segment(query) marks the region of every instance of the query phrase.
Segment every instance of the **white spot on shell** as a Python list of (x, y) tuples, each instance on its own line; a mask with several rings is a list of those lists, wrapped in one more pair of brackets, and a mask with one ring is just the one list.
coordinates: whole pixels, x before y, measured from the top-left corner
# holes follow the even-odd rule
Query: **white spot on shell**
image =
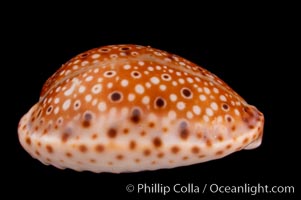
[(129, 84), (128, 80), (124, 79), (121, 81), (121, 86), (125, 87), (128, 86), (128, 82)]
[(85, 78), (85, 81), (88, 82), (92, 80), (93, 78), (93, 76), (89, 76)]
[(179, 102), (178, 102), (176, 106), (177, 106), (178, 109), (181, 110), (185, 109), (185, 103), (181, 101)]
[(194, 105), (193, 107), (193, 111), (196, 115), (200, 115), (201, 111), (201, 109), (198, 105)]
[(93, 97), (89, 94), (85, 96), (85, 100), (88, 102), (90, 102), (92, 98)]
[(112, 88), (113, 87), (113, 83), (111, 82), (110, 81), (107, 85), (107, 88)]
[(206, 94), (210, 94), (210, 89), (208, 87), (204, 87), (204, 91)]
[(234, 109), (235, 114), (238, 116), (240, 115), (240, 113), (238, 109)]
[(208, 108), (206, 108), (206, 113), (208, 116), (212, 116), (213, 114), (213, 113), (212, 109)]
[(135, 89), (136, 93), (141, 94), (145, 93), (144, 92), (144, 88), (141, 84), (137, 84), (135, 87)]
[(170, 98), (171, 101), (175, 102), (177, 99), (177, 95), (175, 94), (170, 94), (169, 98)]
[(185, 82), (185, 80), (181, 78), (179, 80), (178, 78), (178, 82), (181, 84), (184, 84)]
[(86, 87), (84, 86), (80, 86), (79, 89), (79, 93), (83, 93), (85, 91)]
[(224, 95), (220, 95), (220, 100), (223, 101), (227, 101), (226, 97)]
[(190, 77), (189, 76), (186, 80), (190, 83), (193, 83), (193, 79)]
[(214, 102), (212, 102), (211, 105), (210, 105), (213, 110), (218, 110), (218, 105)]
[(131, 67), (132, 66), (128, 64), (126, 65), (125, 65), (122, 67), (126, 70), (130, 69)]
[(147, 82), (146, 81), (145, 85), (148, 89), (149, 88), (151, 87), (151, 83)]
[(217, 88), (213, 88), (213, 92), (217, 94), (219, 93), (219, 90)]
[(66, 110), (70, 107), (71, 101), (72, 100), (68, 99), (63, 103), (62, 109), (63, 107), (63, 110)]
[(102, 85), (101, 84), (97, 84), (93, 86), (92, 89), (92, 93), (97, 94), (101, 92), (102, 90)]
[(147, 69), (149, 70), (147, 71), (154, 71), (154, 68), (151, 66), (150, 65)]
[(171, 120), (175, 120), (177, 115), (175, 111), (172, 110), (168, 112), (168, 118)]
[(128, 95), (128, 101), (133, 101), (135, 98), (136, 97), (135, 94), (131, 93)]
[(100, 57), (100, 54), (94, 54), (90, 57), (92, 57), (92, 59), (96, 59)]
[(99, 99), (93, 99), (92, 102), (92, 106), (95, 106), (97, 104), (98, 100)]
[(158, 84), (160, 82), (159, 78), (155, 77), (153, 77), (149, 80), (154, 84)]
[(167, 85), (162, 85), (164, 84), (160, 85), (159, 87), (161, 91), (165, 91), (167, 87), (165, 86)]
[(89, 64), (89, 62), (88, 61), (84, 61), (80, 64), (83, 66), (85, 66)]
[(186, 116), (188, 119), (192, 119), (193, 117), (193, 113), (190, 111), (189, 110), (186, 114)]
[(209, 117), (207, 115), (203, 115), (203, 119), (206, 123), (207, 122), (209, 121)]
[(60, 102), (60, 98), (56, 97), (54, 100), (54, 103), (57, 104)]
[(148, 96), (144, 96), (142, 99), (142, 103), (147, 105), (147, 103), (148, 105), (150, 101), (150, 97)]
[(98, 105), (98, 106), (99, 111), (103, 111), (102, 112), (106, 110), (107, 107), (105, 102), (100, 102)]
[(144, 62), (142, 61), (138, 61), (138, 65), (143, 66), (144, 64)]
[(206, 100), (206, 96), (202, 94), (199, 96), (199, 98), (201, 101), (205, 101)]
[(54, 114), (58, 114), (59, 110), (59, 107), (56, 107), (54, 110)]

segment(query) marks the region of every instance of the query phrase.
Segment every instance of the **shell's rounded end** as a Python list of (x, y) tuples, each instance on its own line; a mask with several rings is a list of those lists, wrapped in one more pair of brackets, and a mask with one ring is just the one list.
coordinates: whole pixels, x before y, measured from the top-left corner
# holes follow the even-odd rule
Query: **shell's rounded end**
[(263, 133), (264, 125), (264, 115), (254, 106), (249, 106), (250, 109), (246, 109), (246, 113), (247, 113), (252, 116), (252, 120), (245, 120), (249, 127), (257, 127), (253, 129), (255, 133), (253, 135), (257, 136), (258, 137), (254, 137), (252, 141), (248, 144), (246, 145), (244, 149), (249, 150), (254, 149), (260, 146), (262, 142)]

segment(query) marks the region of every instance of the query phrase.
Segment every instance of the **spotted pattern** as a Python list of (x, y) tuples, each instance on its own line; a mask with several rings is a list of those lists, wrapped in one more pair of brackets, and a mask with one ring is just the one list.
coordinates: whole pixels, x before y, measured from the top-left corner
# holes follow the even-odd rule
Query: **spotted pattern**
[(19, 123), (18, 132), (21, 144), (30, 155), (44, 163), (60, 168), (69, 168), (79, 171), (87, 170), (95, 172), (112, 172), (116, 173), (132, 171), (152, 170), (193, 164), (223, 157), (238, 150), (255, 148), (260, 145), (263, 131), (264, 117), (254, 106), (249, 105), (234, 91), (225, 83), (216, 76), (205, 69), (179, 56), (157, 49), (136, 45), (112, 45), (93, 49), (78, 55), (67, 62), (45, 82), (40, 95), (40, 101), (33, 106), (22, 118)]

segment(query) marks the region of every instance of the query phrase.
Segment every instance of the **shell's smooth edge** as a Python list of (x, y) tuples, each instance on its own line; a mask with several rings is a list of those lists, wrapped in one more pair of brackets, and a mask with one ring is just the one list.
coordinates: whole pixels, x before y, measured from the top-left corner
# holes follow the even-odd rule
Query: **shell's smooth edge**
[[(241, 97), (236, 97), (243, 102), (240, 103), (245, 106), (238, 117), (234, 118), (236, 130), (231, 132), (243, 132), (231, 138), (230, 136), (227, 140), (218, 138), (211, 139), (209, 143), (198, 143), (203, 140), (197, 140), (193, 142), (184, 138), (185, 133), (182, 134), (183, 138), (177, 136), (179, 133), (180, 121), (186, 121), (194, 125), (196, 121), (183, 118), (177, 118), (177, 127), (174, 123), (168, 122), (167, 124), (173, 131), (168, 131), (174, 143), (168, 144), (167, 139), (161, 138), (160, 131), (163, 132), (163, 126), (158, 129), (148, 128), (147, 131), (150, 136), (142, 137), (143, 145), (129, 150), (130, 141), (137, 139), (138, 135), (135, 131), (126, 133), (134, 137), (116, 137), (114, 131), (111, 131), (109, 126), (116, 127), (114, 120), (120, 117), (120, 113), (111, 116), (107, 113), (102, 115), (102, 120), (110, 119), (105, 122), (110, 125), (105, 129), (98, 123), (92, 123), (93, 129), (79, 127), (80, 130), (89, 135), (89, 138), (74, 140), (72, 146), (70, 137), (67, 142), (62, 142), (62, 135), (68, 128), (68, 123), (64, 123), (59, 131), (51, 131), (43, 136), (40, 130), (36, 130), (38, 122), (32, 117), (39, 116), (39, 110), (46, 109), (42, 105), (47, 103), (50, 98), (45, 102), (43, 100), (33, 106), (30, 110), (20, 121), (18, 131), (20, 143), (30, 155), (45, 164), (50, 164), (58, 168), (70, 168), (77, 171), (108, 172), (116, 173), (127, 172), (133, 172), (166, 168), (171, 168), (199, 163), (220, 158), (242, 149), (249, 149), (258, 147), (261, 142), (263, 130), (264, 118), (262, 114), (254, 107), (245, 104)], [(218, 121), (216, 116), (214, 123), (205, 123), (204, 127), (208, 126), (207, 136), (218, 137), (218, 133), (212, 132), (214, 126), (219, 127), (226, 134), (230, 133), (230, 126)], [(104, 130), (100, 134), (108, 134), (114, 137), (103, 141), (95, 139), (90, 139), (94, 131), (100, 129)], [(72, 122), (81, 122), (81, 126), (85, 126), (85, 121), (88, 115), (82, 114), (87, 110), (92, 110), (90, 109), (77, 110), (81, 114), (76, 120), (69, 118), (69, 127)], [(123, 118), (124, 124), (131, 123), (133, 131), (142, 124), (143, 120), (133, 124), (133, 111), (127, 118)], [(100, 152), (89, 152), (100, 142), (105, 150)], [(153, 139), (155, 136), (160, 138), (165, 144), (161, 149), (156, 147), (160, 142), (154, 143)], [(210, 116), (216, 105), (210, 104), (211, 111), (202, 105), (199, 106)], [(193, 138), (197, 136), (197, 131), (191, 131), (189, 137)], [(66, 63), (75, 62), (81, 54)], [(165, 121), (160, 118), (156, 118), (156, 124), (161, 124), (157, 121)], [(169, 53), (155, 49), (153, 51), (167, 54)], [(153, 112), (148, 113), (144, 110), (143, 112), (146, 117)], [(135, 104), (131, 104), (130, 110), (136, 108)], [(158, 156), (164, 151), (164, 159)], [(226, 89), (232, 91), (234, 96), (236, 93), (227, 86)], [(162, 106), (159, 100), (155, 107)], [(109, 48), (107, 47), (102, 47), (92, 50), (97, 51), (102, 48)], [(99, 113), (95, 112), (97, 116), (92, 118), (97, 119)], [(152, 151), (147, 155), (146, 149)], [(43, 90), (48, 86), (45, 82)], [(180, 150), (173, 149), (176, 145)], [(77, 89), (80, 90), (81, 83), (79, 84)], [(164, 116), (169, 120), (167, 113)], [(193, 112), (198, 113), (198, 108)], [(111, 145), (115, 143), (115, 149)], [(55, 102), (55, 95), (52, 101)], [(67, 155), (68, 151), (72, 156)], [(137, 72), (139, 68), (133, 70)], [(210, 72), (209, 76), (214, 76)], [(185, 88), (189, 84), (184, 84)], [(126, 143), (119, 142), (125, 140)], [(89, 92), (92, 86), (89, 86)], [(49, 96), (52, 93), (48, 91)], [(187, 63), (192, 64), (188, 60)], [(71, 102), (75, 105), (75, 101)]]

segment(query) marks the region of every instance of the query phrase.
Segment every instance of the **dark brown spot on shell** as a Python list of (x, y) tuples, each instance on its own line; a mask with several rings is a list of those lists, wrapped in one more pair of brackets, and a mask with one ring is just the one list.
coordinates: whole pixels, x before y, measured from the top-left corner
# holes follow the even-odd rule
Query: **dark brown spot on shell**
[(53, 153), (53, 149), (51, 145), (46, 145), (46, 149), (48, 152), (49, 153)]
[(83, 145), (79, 145), (79, 150), (83, 153), (87, 152), (87, 150), (88, 150), (86, 145), (82, 144)]
[(98, 133), (97, 135), (96, 133), (91, 136), (91, 137), (93, 140), (97, 139), (98, 135)]
[(186, 140), (188, 138), (189, 134), (189, 133), (188, 129), (184, 129), (180, 131), (180, 137), (184, 140)]
[(157, 137), (153, 139), (153, 145), (158, 148), (162, 146), (162, 142), (160, 138), (158, 137)]
[(206, 142), (207, 147), (211, 147), (212, 145), (212, 144), (211, 140), (207, 139)]
[(233, 145), (229, 144), (226, 146), (226, 149), (230, 149), (232, 146)]
[(141, 136), (145, 136), (146, 134), (146, 132), (145, 131), (141, 131), (140, 134)]
[(196, 134), (197, 138), (201, 139), (203, 136), (204, 135), (200, 132), (199, 132)]
[(175, 154), (177, 154), (180, 150), (181, 149), (177, 146), (173, 146), (171, 149), (171, 152)]
[(115, 138), (117, 135), (117, 130), (113, 128), (110, 128), (107, 133), (108, 137), (111, 138)]
[(83, 120), (85, 121), (82, 122), (82, 126), (85, 128), (88, 128), (90, 125), (90, 121)]
[(162, 130), (162, 131), (166, 133), (167, 131), (168, 133), (168, 128), (167, 127), (163, 127)]
[(198, 154), (200, 151), (199, 147), (195, 146), (194, 147), (193, 146), (191, 150), (193, 152), (191, 153)]
[(37, 156), (40, 156), (40, 154), (38, 150), (35, 151), (35, 152)]
[(128, 47), (122, 47), (121, 50), (123, 51), (127, 51), (131, 49)]
[(69, 133), (63, 133), (61, 139), (64, 144), (68, 139), (70, 135)]
[(100, 144), (97, 144), (95, 147), (95, 151), (99, 153), (103, 152), (104, 150), (104, 146)]
[(90, 159), (91, 164), (92, 163), (95, 163), (97, 161), (94, 159)]
[(248, 128), (250, 129), (254, 129), (256, 127), (253, 125), (249, 125)]
[(139, 123), (139, 122), (141, 119), (141, 113), (139, 109), (135, 109), (132, 111), (131, 120), (134, 124), (135, 123)]
[(41, 142), (37, 142), (37, 146), (40, 147), (41, 147)]
[(218, 141), (222, 142), (224, 139), (224, 137), (222, 135), (218, 135), (217, 138)]
[(74, 156), (69, 152), (65, 152), (67, 153), (65, 155), (70, 158), (70, 157)]
[(88, 56), (90, 54), (86, 53), (84, 53), (79, 56), (82, 58), (84, 58)]
[(160, 158), (164, 157), (164, 154), (165, 153), (161, 152), (157, 154), (157, 157)]
[(245, 138), (243, 141), (243, 144), (247, 144), (249, 142), (249, 138)]
[(135, 159), (135, 162), (138, 163), (140, 162), (140, 159), (136, 158), (138, 159)]
[(127, 128), (123, 129), (123, 133), (126, 134), (130, 133), (129, 132), (129, 130), (130, 129)]
[(120, 100), (121, 98), (121, 94), (118, 92), (113, 92), (110, 97), (113, 102), (116, 102)]
[(158, 162), (155, 161), (152, 161), (151, 164), (154, 165)]
[(84, 115), (84, 119), (82, 123), (82, 126), (85, 128), (87, 128), (91, 125), (92, 115), (91, 113), (85, 113)]
[(154, 128), (155, 127), (155, 123), (153, 122), (149, 122), (148, 126), (151, 128)]
[(187, 160), (188, 158), (188, 156), (185, 156), (181, 159), (183, 160)]
[(145, 149), (143, 153), (145, 156), (149, 156), (151, 153), (152, 152), (148, 149)]
[(129, 147), (132, 151), (133, 150), (136, 148), (136, 142), (132, 140), (131, 142), (130, 140)]
[(228, 116), (226, 118), (229, 123), (232, 122), (232, 117)]
[(120, 154), (116, 156), (116, 159), (121, 160), (125, 157), (124, 156)]
[(28, 136), (25, 141), (26, 141), (26, 142), (30, 147), (31, 144), (31, 140)]
[(181, 90), (182, 93), (185, 98), (190, 98), (192, 94), (190, 90), (186, 88), (185, 88)]
[(236, 126), (234, 124), (231, 128), (232, 131), (235, 131), (236, 130)]
[(156, 107), (160, 108), (164, 107), (165, 103), (164, 99), (160, 97), (156, 99), (155, 102)]
[(223, 153), (223, 151), (221, 150), (219, 151), (218, 152), (217, 150), (216, 155), (222, 155)]
[(189, 134), (188, 126), (186, 122), (184, 120), (182, 123), (181, 121), (180, 128), (180, 137), (184, 140), (186, 140), (188, 138)]
[(131, 74), (135, 77), (139, 77), (140, 75), (140, 73), (136, 71), (135, 71)]
[(229, 108), (229, 106), (227, 104), (223, 104), (222, 107), (224, 110), (228, 110)]

